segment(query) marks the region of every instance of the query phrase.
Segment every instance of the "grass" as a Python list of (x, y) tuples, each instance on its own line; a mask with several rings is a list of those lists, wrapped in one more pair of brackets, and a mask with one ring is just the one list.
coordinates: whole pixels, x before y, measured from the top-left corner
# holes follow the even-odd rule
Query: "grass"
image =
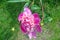
[[(26, 40), (24, 39), (28, 40), (28, 38), (22, 34), (20, 29), (19, 24), (17, 19), (18, 15), (21, 11), (23, 6), (24, 6), (24, 3), (13, 3), (1, 2), (0, 5), (0, 40)], [(52, 7), (48, 4), (49, 5), (45, 6), (47, 12), (50, 13), (50, 14), (53, 19), (52, 21), (47, 23), (42, 26), (42, 33), (38, 34), (37, 40), (60, 40), (60, 5), (59, 5), (55, 7), (54, 6)], [(16, 30), (13, 31), (10, 29), (14, 28)], [(21, 4), (21, 5), (20, 6), (20, 4)]]

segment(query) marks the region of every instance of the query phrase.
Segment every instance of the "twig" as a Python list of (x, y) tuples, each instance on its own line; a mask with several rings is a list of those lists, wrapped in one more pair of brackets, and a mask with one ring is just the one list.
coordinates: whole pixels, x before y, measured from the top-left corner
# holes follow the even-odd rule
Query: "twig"
[(29, 7), (30, 7), (34, 4), (34, 0), (33, 0)]
[(40, 0), (40, 2), (42, 10), (42, 23), (44, 19), (44, 10), (42, 2), (42, 0)]

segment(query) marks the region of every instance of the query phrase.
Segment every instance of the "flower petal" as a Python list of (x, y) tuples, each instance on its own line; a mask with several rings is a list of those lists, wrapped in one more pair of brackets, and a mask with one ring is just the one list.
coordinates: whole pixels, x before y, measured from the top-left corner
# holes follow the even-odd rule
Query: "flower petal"
[(18, 17), (18, 18), (19, 23), (22, 19), (23, 13), (20, 13)]
[(31, 11), (28, 7), (25, 7), (24, 10), (25, 13), (29, 15), (31, 15), (32, 12)]
[(35, 18), (39, 17), (38, 13), (34, 13), (34, 15), (33, 13), (34, 17), (37, 17)]
[(35, 31), (36, 29), (37, 32), (41, 32), (42, 30), (41, 31), (41, 26), (40, 25), (36, 25)]
[(35, 24), (39, 24), (40, 23), (40, 19), (38, 13), (35, 13), (33, 14), (34, 18)]
[(28, 35), (29, 39), (32, 39), (32, 34), (31, 31)]
[(36, 32), (34, 30), (33, 32), (29, 32), (28, 37), (29, 35), (30, 40), (31, 39), (33, 38), (31, 37), (36, 38)]
[(36, 38), (36, 32), (34, 30), (32, 33), (33, 38)]
[(25, 26), (23, 25), (25, 24), (21, 24), (21, 28), (22, 32), (26, 33), (27, 31)]

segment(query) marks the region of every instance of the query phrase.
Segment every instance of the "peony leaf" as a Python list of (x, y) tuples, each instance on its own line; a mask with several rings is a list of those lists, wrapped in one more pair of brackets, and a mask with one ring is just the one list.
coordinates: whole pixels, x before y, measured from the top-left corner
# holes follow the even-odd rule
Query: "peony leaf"
[(11, 3), (16, 2), (29, 2), (29, 0), (10, 0), (7, 2), (13, 2)]
[(29, 6), (30, 2), (26, 2), (24, 6), (25, 7)]
[(32, 5), (31, 8), (32, 10), (36, 10), (41, 8), (40, 7), (36, 5)]

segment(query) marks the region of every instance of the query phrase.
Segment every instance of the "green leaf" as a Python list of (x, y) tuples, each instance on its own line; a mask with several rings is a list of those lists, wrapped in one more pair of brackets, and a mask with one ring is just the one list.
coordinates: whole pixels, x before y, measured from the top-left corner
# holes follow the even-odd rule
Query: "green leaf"
[(32, 5), (31, 8), (32, 10), (36, 10), (40, 9), (40, 7), (36, 5)]
[(26, 2), (28, 3), (25, 3), (24, 7), (29, 6), (30, 2)]
[(7, 2), (13, 2), (11, 3), (16, 2), (29, 2), (29, 0), (10, 0)]
[(53, 19), (54, 18), (48, 17), (48, 21), (51, 22)]

